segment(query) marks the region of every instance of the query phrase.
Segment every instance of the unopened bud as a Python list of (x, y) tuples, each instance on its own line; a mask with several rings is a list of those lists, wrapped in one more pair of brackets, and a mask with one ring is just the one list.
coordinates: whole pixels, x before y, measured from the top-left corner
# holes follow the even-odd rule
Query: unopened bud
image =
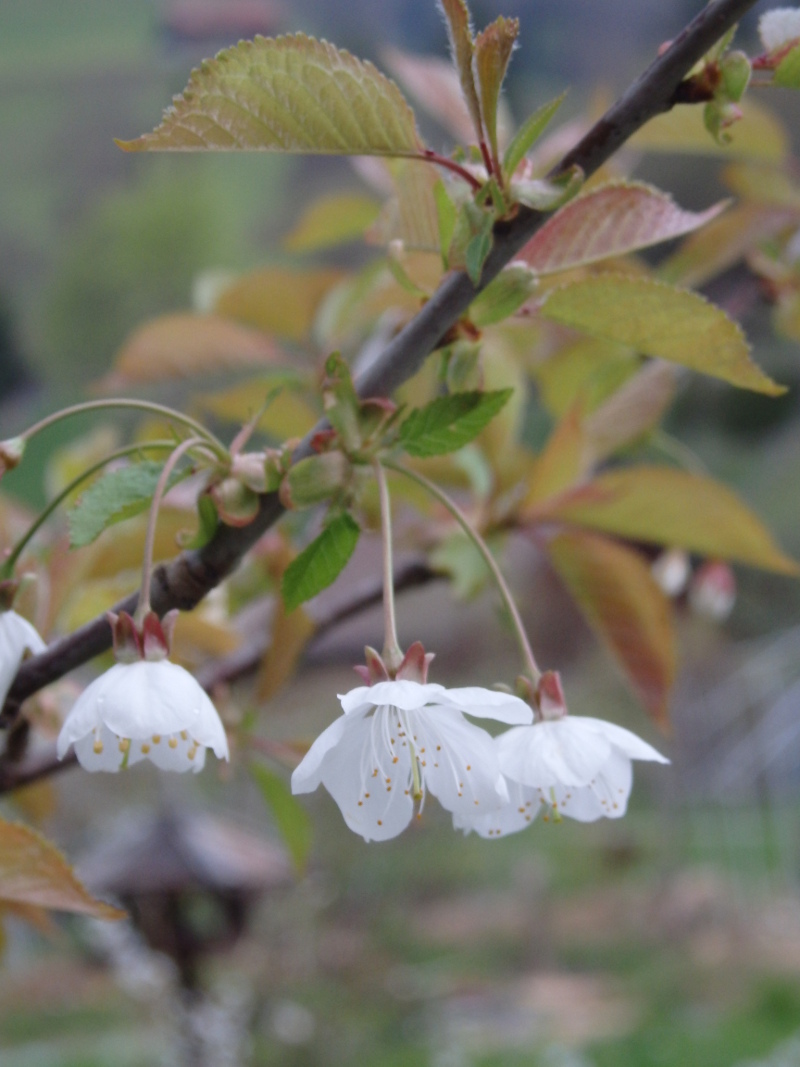
[(16, 437), (0, 442), (0, 478), (8, 471), (13, 469), (18, 466), (23, 456), (26, 443), (24, 437)]
[(280, 500), (286, 508), (301, 508), (319, 503), (329, 498), (345, 486), (349, 477), (350, 465), (343, 453), (335, 451), (303, 458), (293, 465), (283, 479), (280, 488)]
[(545, 671), (540, 678), (537, 692), (539, 709), (544, 720), (552, 720), (561, 718), (567, 715), (567, 707), (559, 672), (553, 671)]
[(240, 481), (235, 477), (228, 477), (209, 488), (209, 493), (217, 509), (220, 519), (227, 525), (237, 527), (245, 526), (254, 520), (258, 512), (259, 504), (258, 494)]
[(736, 583), (734, 575), (729, 565), (720, 561), (707, 561), (698, 568), (692, 579), (689, 591), (689, 602), (693, 610), (719, 623), (727, 619), (733, 609), (736, 598)]
[(689, 556), (683, 549), (671, 548), (661, 553), (654, 561), (651, 566), (651, 572), (655, 580), (665, 595), (671, 598), (678, 597), (686, 588), (691, 571)]

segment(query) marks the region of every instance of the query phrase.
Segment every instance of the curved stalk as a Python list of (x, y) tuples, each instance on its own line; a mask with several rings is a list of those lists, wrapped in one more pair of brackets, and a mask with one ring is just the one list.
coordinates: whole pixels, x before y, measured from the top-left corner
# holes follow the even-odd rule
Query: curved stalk
[(0, 568), (0, 577), (11, 577), (19, 556), (36, 533), (50, 516), (81, 484), (108, 464), (116, 460), (138, 452), (153, 450), (172, 450), (176, 442), (164, 440), (130, 445), (115, 451), (85, 470), (72, 481), (50, 501), (14, 546)]
[(390, 672), (397, 670), (403, 658), (397, 635), (394, 596), (394, 582), (392, 544), (391, 508), (385, 471), (379, 460), (374, 460), (373, 467), (378, 486), (381, 512), (383, 575), (383, 610), (385, 635), (383, 653), (384, 662)]
[(404, 475), (425, 489), (447, 509), (478, 550), (492, 575), (511, 619), (525, 664), (529, 671), (535, 688), (542, 674), (537, 664), (518, 609), (502, 572), (483, 539), (476, 531), (460, 508), (434, 483), (418, 472), (392, 461), (384, 460), (383, 465), (387, 468)]
[(183, 425), (190, 429), (209, 446), (220, 458), (229, 459), (228, 449), (215, 435), (200, 423), (189, 416), (163, 405), (153, 402), (127, 398), (119, 399), (88, 401), (70, 406), (47, 416), (17, 436), (26, 441), (48, 427), (66, 418), (93, 410), (116, 409), (126, 408), (144, 411), (163, 417)]

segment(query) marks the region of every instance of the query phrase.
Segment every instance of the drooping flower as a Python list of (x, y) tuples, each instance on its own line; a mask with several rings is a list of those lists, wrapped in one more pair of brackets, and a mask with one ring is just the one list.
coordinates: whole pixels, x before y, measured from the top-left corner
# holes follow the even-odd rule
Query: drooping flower
[[(416, 803), (421, 811), (427, 791), (433, 794), (444, 807), (455, 814), (496, 809), (508, 801), (508, 792), (491, 735), (465, 718), (464, 714), (511, 724), (530, 722), (532, 711), (519, 697), (477, 687), (450, 689), (426, 681), (428, 658), (417, 642), (408, 651), (394, 679), (379, 680), (339, 696), (344, 713), (318, 737), (292, 775), (293, 793), (311, 792), (321, 784), (330, 792), (340, 809), (348, 826), (367, 840), (386, 840), (398, 835), (410, 823)], [(373, 652), (371, 666), (380, 658)]]
[(668, 759), (632, 732), (615, 724), (594, 718), (567, 715), (558, 675), (548, 671), (540, 681), (539, 702), (544, 714), (553, 716), (531, 725), (512, 728), (494, 739), (499, 764), (506, 779), (510, 800), (502, 809), (487, 816), (454, 819), (454, 825), (468, 833), (472, 829), (484, 837), (495, 837), (526, 828), (540, 808), (545, 819), (567, 817), (588, 823), (603, 817), (618, 818), (625, 814), (632, 785), (632, 759), (669, 763)]
[(166, 659), (173, 617), (165, 617), (163, 626), (153, 612), (146, 616), (140, 632), (129, 615), (110, 616), (115, 637), (115, 649), (119, 662), (90, 684), (77, 700), (64, 723), (57, 742), (58, 757), (62, 759), (71, 744), (82, 766), (89, 771), (116, 771), (147, 758), (163, 770), (199, 772), (204, 765), (206, 748), (211, 748), (218, 758), (228, 758), (228, 747), (224, 728), (209, 697), (189, 672)]
[(1, 708), (21, 663), (27, 653), (37, 654), (44, 651), (46, 647), (45, 643), (31, 623), (10, 608), (6, 610), (0, 610), (0, 706)]

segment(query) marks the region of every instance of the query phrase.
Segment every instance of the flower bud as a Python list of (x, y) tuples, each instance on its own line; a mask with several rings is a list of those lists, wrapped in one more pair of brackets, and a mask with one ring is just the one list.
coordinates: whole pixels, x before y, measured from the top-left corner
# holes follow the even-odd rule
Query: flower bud
[(292, 466), (283, 479), (280, 488), (280, 500), (286, 508), (300, 508), (314, 505), (332, 496), (346, 485), (350, 474), (350, 465), (342, 452), (332, 451), (304, 458)]
[(0, 478), (8, 471), (13, 469), (19, 465), (23, 456), (26, 443), (24, 437), (16, 437), (0, 442)]
[(235, 477), (231, 476), (210, 487), (208, 491), (217, 509), (220, 519), (227, 525), (235, 527), (245, 526), (254, 520), (258, 512), (259, 504), (258, 494)]

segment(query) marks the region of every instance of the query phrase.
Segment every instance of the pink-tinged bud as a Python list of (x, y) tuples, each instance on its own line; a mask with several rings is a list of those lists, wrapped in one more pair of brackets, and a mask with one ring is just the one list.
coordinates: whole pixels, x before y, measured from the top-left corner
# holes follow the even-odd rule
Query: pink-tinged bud
[(0, 441), (0, 479), (5, 472), (13, 469), (18, 466), (23, 456), (25, 448), (25, 439), (22, 437), (16, 437), (4, 441)]
[(689, 592), (689, 601), (693, 610), (717, 622), (721, 622), (727, 619), (733, 609), (736, 598), (736, 583), (734, 575), (729, 565), (720, 561), (707, 561), (698, 568), (692, 579)]
[(161, 619), (152, 611), (147, 614), (143, 621), (141, 634), (143, 658), (149, 661), (157, 661), (167, 658), (170, 651), (175, 624), (179, 613), (177, 609), (173, 609)]
[(255, 493), (264, 493), (267, 489), (266, 457), (264, 453), (251, 453), (240, 453), (233, 456), (230, 472), (231, 476), (239, 481)]
[(396, 673), (396, 679), (415, 681), (426, 685), (429, 666), (435, 656), (435, 653), (426, 653), (421, 642), (417, 641), (409, 647)]
[(143, 647), (142, 638), (131, 615), (126, 612), (122, 611), (118, 615), (108, 611), (107, 616), (112, 632), (114, 655), (118, 662), (125, 663), (137, 662), (143, 658)]
[(538, 706), (544, 720), (548, 721), (562, 718), (568, 714), (565, 698), (559, 672), (553, 671), (545, 671), (539, 681), (537, 692)]
[(234, 477), (227, 477), (217, 484), (210, 487), (208, 491), (216, 507), (221, 521), (227, 525), (235, 527), (240, 527), (248, 525), (254, 520), (258, 512), (259, 504), (258, 494)]
[(355, 672), (364, 680), (367, 685), (372, 685), (378, 682), (386, 681), (390, 680), (390, 676), (381, 656), (373, 647), (365, 646), (365, 656), (366, 664), (354, 667)]

